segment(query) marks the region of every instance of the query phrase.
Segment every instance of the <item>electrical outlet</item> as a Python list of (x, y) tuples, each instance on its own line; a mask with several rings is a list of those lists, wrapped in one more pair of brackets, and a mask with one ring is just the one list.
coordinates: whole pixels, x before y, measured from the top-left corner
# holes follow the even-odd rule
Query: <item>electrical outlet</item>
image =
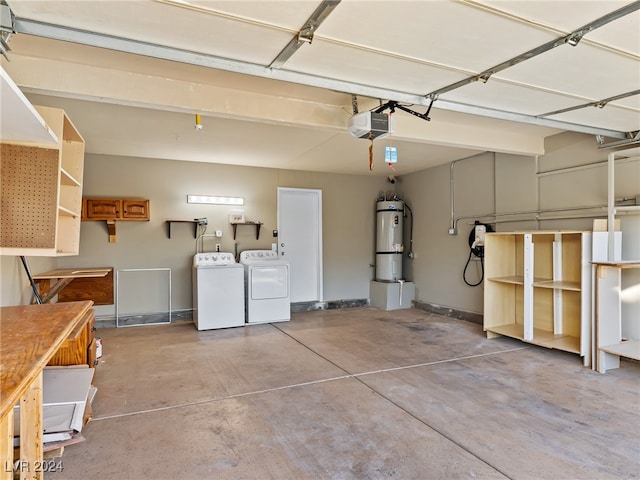
[(456, 235), (457, 233), (455, 228), (451, 228), (448, 230), (448, 234), (451, 235)]
[(215, 232), (215, 236), (219, 238), (220, 238), (224, 235), (223, 234), (221, 230), (216, 230)]

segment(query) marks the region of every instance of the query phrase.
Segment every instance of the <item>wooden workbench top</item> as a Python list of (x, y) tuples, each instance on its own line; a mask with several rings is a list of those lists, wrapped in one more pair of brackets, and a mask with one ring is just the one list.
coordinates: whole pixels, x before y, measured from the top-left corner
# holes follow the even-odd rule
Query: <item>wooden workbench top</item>
[(69, 278), (81, 278), (104, 277), (112, 270), (112, 267), (96, 267), (94, 268), (78, 268), (58, 269), (33, 275), (34, 280)]
[(94, 303), (90, 301), (73, 302), (22, 306), (0, 307), (0, 314), (0, 391), (0, 419), (11, 411), (22, 395), (40, 373), (65, 340), (76, 327)]

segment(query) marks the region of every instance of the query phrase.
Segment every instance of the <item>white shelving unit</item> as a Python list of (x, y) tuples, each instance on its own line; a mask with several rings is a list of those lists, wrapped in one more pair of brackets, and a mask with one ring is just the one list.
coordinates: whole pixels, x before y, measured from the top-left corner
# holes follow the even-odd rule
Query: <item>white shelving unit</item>
[(620, 298), (620, 294), (622, 286), (622, 270), (627, 269), (640, 269), (640, 261), (614, 261), (612, 262), (594, 262), (596, 269), (596, 349), (597, 353), (596, 368), (601, 373), (606, 373), (607, 370), (619, 368), (620, 364), (620, 356), (640, 360), (640, 340), (622, 340), (622, 312)]
[(630, 206), (616, 206), (615, 201), (615, 159), (625, 159), (640, 158), (640, 147), (633, 148), (610, 153), (608, 156), (607, 166), (608, 170), (608, 229), (609, 237), (608, 260), (614, 261), (615, 231), (615, 219), (617, 214), (623, 212), (636, 212), (640, 213), (640, 205)]
[(640, 259), (628, 260), (619, 260), (615, 236), (615, 226), (616, 216), (623, 212), (640, 212), (640, 206), (615, 206), (615, 159), (631, 159), (640, 157), (640, 147), (613, 152), (608, 155), (608, 248), (607, 261), (593, 261), (596, 270), (595, 279), (596, 283), (595, 302), (595, 325), (594, 340), (596, 355), (594, 366), (600, 373), (604, 373), (608, 370), (618, 368), (620, 364), (620, 356), (640, 360), (640, 339), (623, 340), (622, 335), (623, 310), (620, 297), (623, 285), (623, 270), (640, 268)]

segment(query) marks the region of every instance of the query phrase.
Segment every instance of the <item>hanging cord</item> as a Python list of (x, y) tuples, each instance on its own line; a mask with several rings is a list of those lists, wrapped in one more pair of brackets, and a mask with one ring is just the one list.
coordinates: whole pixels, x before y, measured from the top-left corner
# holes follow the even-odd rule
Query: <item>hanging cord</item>
[(198, 243), (200, 242), (200, 246), (204, 249), (203, 246), (203, 242), (202, 238), (206, 233), (208, 226), (209, 225), (198, 225), (197, 228), (197, 234), (195, 242), (196, 251), (196, 255), (197, 254), (201, 253), (198, 247)]
[[(483, 282), (484, 276), (484, 247), (482, 244), (478, 245), (475, 235), (475, 227), (479, 225), (484, 225), (485, 229), (485, 233), (494, 231), (491, 225), (487, 224), (482, 224), (476, 220), (474, 228), (470, 232), (468, 240), (470, 250), (468, 259), (463, 272), (463, 281), (469, 286), (474, 287), (479, 285)], [(467, 269), (471, 261), (473, 255), (480, 259), (481, 275), (480, 279), (477, 283), (473, 284), (467, 281), (466, 277)]]
[(374, 167), (373, 156), (373, 138), (370, 134), (369, 140), (370, 138), (369, 155), (369, 170), (372, 171), (373, 171)]
[(414, 258), (413, 249), (413, 235), (414, 219), (412, 211), (408, 204), (405, 201), (404, 205), (407, 210), (410, 214), (411, 218), (410, 217), (409, 240), (409, 248), (408, 257), (412, 259)]
[(27, 275), (37, 303), (42, 304), (43, 302), (38, 290), (37, 286), (34, 281), (32, 276), (25, 256), (20, 256), (23, 266)]
[(474, 287), (479, 285), (483, 282), (484, 276), (484, 266), (483, 259), (484, 255), (480, 256), (479, 257), (481, 264), (481, 275), (480, 279), (477, 283), (473, 284), (467, 281), (466, 276), (467, 269), (471, 261), (472, 256), (474, 251), (470, 250), (468, 259), (465, 266), (463, 273), (463, 279), (465, 283), (469, 286)]

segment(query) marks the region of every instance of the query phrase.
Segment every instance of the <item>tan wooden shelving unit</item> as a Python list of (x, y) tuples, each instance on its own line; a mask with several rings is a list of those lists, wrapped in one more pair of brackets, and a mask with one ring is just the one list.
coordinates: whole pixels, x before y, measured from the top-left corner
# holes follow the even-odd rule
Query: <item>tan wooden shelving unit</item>
[(79, 239), (82, 198), (82, 187), (84, 163), (84, 140), (63, 110), (36, 106), (35, 108), (58, 139), (57, 144), (18, 143), (1, 143), (1, 171), (0, 255), (46, 256), (73, 255), (79, 254)]
[(582, 356), (584, 365), (589, 365), (591, 361), (590, 331), (591, 327), (591, 253), (592, 245), (591, 232), (575, 231), (552, 232), (546, 231), (531, 231), (533, 232), (487, 233), (485, 241), (485, 263), (484, 328), (489, 338), (502, 335), (550, 348), (576, 353)]

